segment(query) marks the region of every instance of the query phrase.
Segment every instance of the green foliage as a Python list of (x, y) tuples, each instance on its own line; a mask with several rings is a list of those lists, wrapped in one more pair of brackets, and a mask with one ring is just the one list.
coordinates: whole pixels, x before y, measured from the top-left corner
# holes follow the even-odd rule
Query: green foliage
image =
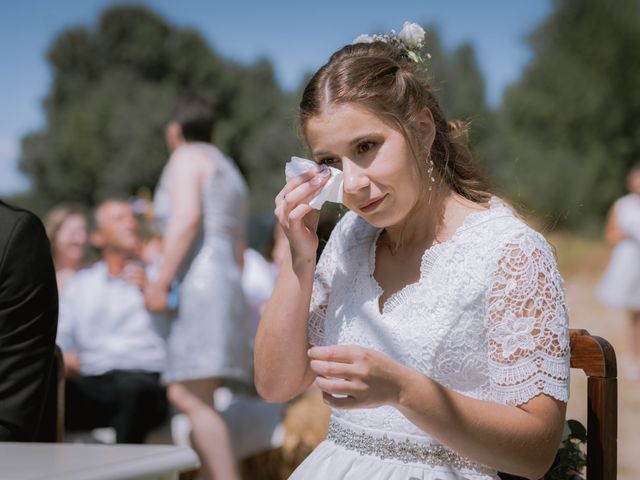
[[(275, 195), (284, 183), (284, 164), (291, 155), (301, 155), (305, 153), (296, 131), (297, 103), (301, 92), (284, 93), (277, 83), (271, 63), (264, 58), (246, 67), (218, 56), (197, 31), (187, 28), (176, 28), (148, 9), (138, 6), (118, 6), (104, 10), (95, 27), (83, 26), (68, 28), (54, 40), (47, 54), (54, 78), (45, 102), (46, 127), (24, 137), (20, 167), (33, 181), (34, 191), (22, 203), (42, 208), (61, 201), (71, 201), (91, 205), (105, 197), (133, 195), (139, 187), (154, 188), (168, 154), (164, 142), (164, 129), (177, 96), (188, 90), (202, 90), (215, 100), (219, 118), (212, 140), (238, 163), (250, 186), (252, 211), (256, 214), (271, 212)], [(451, 53), (442, 50), (437, 30), (429, 28), (428, 48), (434, 56), (427, 66), (434, 79), (436, 92), (449, 117), (472, 121), (471, 143), (481, 152), (488, 141), (492, 116), (484, 100), (484, 83), (471, 45), (463, 45)]]
[(220, 120), (213, 139), (236, 161), (246, 175), (253, 194), (254, 210), (271, 210), (273, 198), (283, 183), (282, 173), (285, 160), (301, 149), (291, 121), (295, 111), (291, 96), (282, 92), (276, 82), (270, 63), (264, 60), (245, 66), (219, 58), (197, 31), (174, 27), (146, 8), (135, 6), (117, 6), (104, 11), (95, 28), (73, 27), (61, 33), (53, 42), (47, 54), (54, 78), (49, 93), (44, 102), (47, 122), (45, 128), (24, 137), (20, 168), (33, 179), (34, 190), (29, 197), (21, 199), (25, 205), (48, 206), (60, 201), (73, 201), (90, 205), (107, 196), (131, 195), (140, 187), (154, 188), (168, 154), (164, 141), (164, 129), (176, 99), (181, 94), (190, 90), (204, 91), (215, 101)]
[(446, 115), (449, 120), (461, 120), (469, 124), (470, 128), (469, 143), (476, 157), (485, 167), (488, 173), (492, 174), (492, 169), (490, 154), (494, 139), (494, 131), (495, 115), (489, 108), (486, 102), (484, 77), (478, 66), (474, 49), (472, 45), (468, 43), (461, 44), (451, 52), (446, 51), (441, 44), (439, 30), (433, 25), (426, 29), (426, 49), (431, 55), (431, 59), (427, 60), (427, 70), (433, 90)]
[(528, 38), (535, 56), (519, 82), (508, 91), (500, 115), (497, 132), (502, 140), (499, 154), (503, 155), (499, 181), (511, 198), (528, 206), (539, 216), (548, 216), (550, 226), (562, 225), (587, 231), (599, 231), (606, 211), (615, 198), (624, 193), (624, 177), (629, 167), (640, 158), (640, 58), (637, 54), (640, 48), (640, 8), (637, 0), (623, 0), (613, 3), (606, 0), (556, 0), (554, 13)]
[[(65, 200), (91, 204), (105, 196), (132, 194), (139, 187), (153, 188), (168, 154), (164, 145), (164, 128), (177, 95), (189, 90), (203, 90), (216, 100), (220, 118), (213, 140), (242, 167), (251, 189), (253, 213), (270, 212), (275, 194), (283, 184), (283, 165), (290, 156), (304, 152), (295, 129), (298, 92), (287, 94), (277, 85), (271, 63), (264, 59), (247, 66), (219, 57), (196, 30), (176, 27), (142, 6), (117, 6), (104, 11), (95, 27), (80, 26), (67, 29), (56, 38), (47, 53), (54, 79), (44, 103), (47, 126), (24, 137), (20, 167), (31, 178), (35, 190), (22, 203), (40, 206)], [(527, 214), (539, 217), (547, 230), (560, 226), (599, 233), (604, 215), (613, 200), (624, 192), (624, 177), (629, 167), (640, 158), (640, 24), (639, 0), (620, 0), (614, 4), (605, 0), (555, 0), (555, 11), (528, 37), (534, 56), (519, 82), (509, 89), (497, 116), (485, 105), (484, 83), (471, 45), (464, 44), (449, 52), (442, 47), (437, 28), (427, 27), (426, 48), (433, 56), (426, 62), (435, 92), (449, 118), (471, 123), (470, 145), (497, 185), (497, 193), (508, 197)]]
[(551, 467), (545, 475), (544, 480), (568, 480), (583, 479), (580, 475), (583, 471), (586, 465), (586, 456), (582, 449), (586, 446), (587, 438), (587, 433), (585, 428), (578, 420), (568, 420), (567, 424), (569, 431), (567, 436), (562, 441), (553, 463)]

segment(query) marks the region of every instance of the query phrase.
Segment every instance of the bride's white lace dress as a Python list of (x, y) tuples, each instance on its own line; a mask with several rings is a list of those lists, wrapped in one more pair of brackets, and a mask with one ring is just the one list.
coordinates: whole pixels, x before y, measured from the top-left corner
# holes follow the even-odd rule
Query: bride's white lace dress
[[(389, 298), (381, 312), (379, 306), (380, 287), (373, 276), (377, 238), (381, 232), (353, 213), (344, 216), (334, 230), (316, 269), (309, 324), (309, 342), (314, 345), (357, 344), (383, 352), (402, 364), (414, 368), (448, 388), (474, 398), (515, 405), (519, 405), (542, 393), (563, 401), (568, 401), (569, 352), (567, 312), (562, 282), (552, 251), (543, 237), (525, 224), (497, 198), (493, 198), (489, 209), (469, 215), (451, 239), (428, 249), (422, 257), (420, 281), (406, 287)], [(295, 479), (472, 479), (497, 478), (496, 471), (458, 455), (410, 422), (396, 408), (385, 406), (379, 408), (346, 410), (333, 409), (327, 437), (291, 476)]]

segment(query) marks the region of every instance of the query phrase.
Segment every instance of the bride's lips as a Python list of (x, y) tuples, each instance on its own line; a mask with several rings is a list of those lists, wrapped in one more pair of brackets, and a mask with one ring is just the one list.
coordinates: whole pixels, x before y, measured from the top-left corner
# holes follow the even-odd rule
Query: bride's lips
[(384, 194), (365, 203), (358, 206), (359, 210), (365, 213), (369, 213), (375, 210), (382, 202), (386, 196), (386, 194)]

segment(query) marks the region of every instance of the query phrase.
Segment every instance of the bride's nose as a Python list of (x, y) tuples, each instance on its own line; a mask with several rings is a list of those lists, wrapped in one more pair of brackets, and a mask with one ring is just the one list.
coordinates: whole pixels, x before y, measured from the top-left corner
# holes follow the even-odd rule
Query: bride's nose
[(364, 188), (368, 186), (370, 182), (365, 170), (353, 162), (347, 159), (343, 159), (342, 162), (343, 170), (343, 188), (345, 193), (350, 194), (355, 194)]

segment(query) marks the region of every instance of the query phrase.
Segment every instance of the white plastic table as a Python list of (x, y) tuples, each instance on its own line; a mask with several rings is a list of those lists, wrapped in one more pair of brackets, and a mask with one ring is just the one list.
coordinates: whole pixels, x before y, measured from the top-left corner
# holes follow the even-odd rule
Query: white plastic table
[(198, 467), (199, 463), (197, 456), (191, 448), (183, 446), (165, 445), (106, 445), (50, 443), (24, 443), (0, 442), (0, 477), (4, 480), (176, 480), (180, 472)]

